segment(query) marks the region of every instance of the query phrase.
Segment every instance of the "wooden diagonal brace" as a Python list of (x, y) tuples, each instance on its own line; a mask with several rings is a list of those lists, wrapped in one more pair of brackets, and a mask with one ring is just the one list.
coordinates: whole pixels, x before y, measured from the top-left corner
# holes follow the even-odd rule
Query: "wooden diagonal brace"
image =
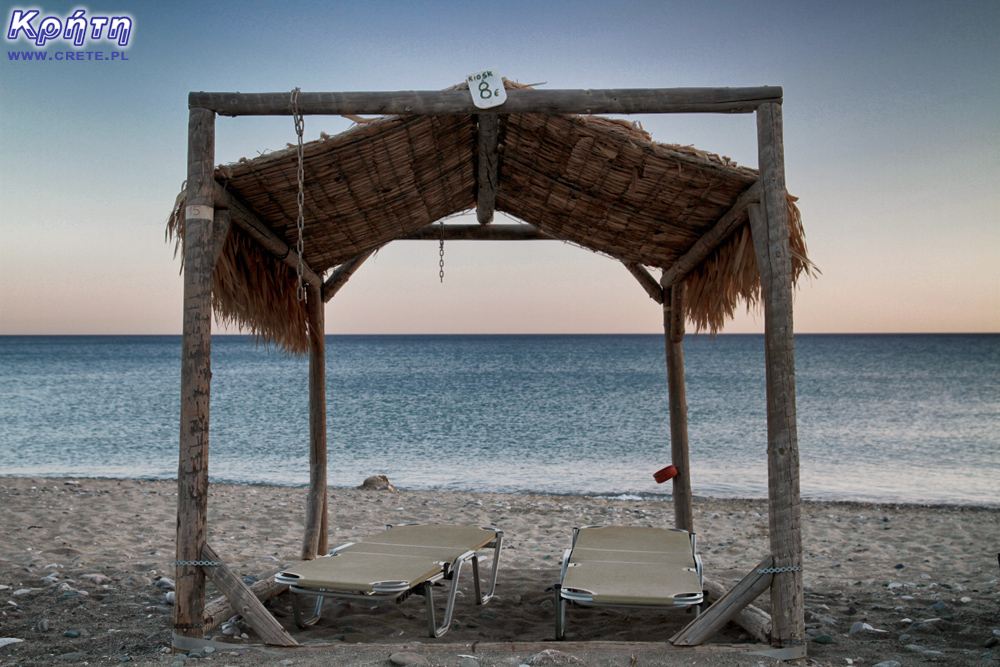
[(772, 556), (768, 555), (730, 591), (715, 602), (711, 607), (671, 638), (671, 642), (678, 646), (692, 646), (700, 644), (708, 639), (760, 595), (770, 587), (773, 574), (760, 574), (757, 570), (770, 568), (774, 565)]
[(362, 253), (342, 264), (334, 270), (324, 283), (322, 292), (324, 302), (328, 302), (347, 282), (353, 274), (375, 251), (373, 250)]
[(747, 217), (747, 208), (749, 204), (760, 201), (761, 193), (760, 181), (757, 181), (741, 194), (733, 205), (716, 223), (711, 229), (707, 232), (683, 255), (670, 267), (665, 272), (661, 280), (664, 289), (680, 281), (710, 255)]
[(291, 636), (266, 609), (250, 588), (226, 565), (221, 560), (217, 553), (206, 543), (201, 552), (203, 561), (218, 562), (218, 566), (202, 566), (206, 574), (226, 597), (232, 602), (234, 608), (261, 637), (266, 644), (285, 646), (295, 646), (299, 644)]
[(641, 265), (635, 262), (629, 261), (623, 261), (624, 266), (629, 270), (647, 292), (653, 300), (662, 305), (664, 301), (664, 290), (652, 275)]
[[(263, 247), (278, 259), (294, 269), (297, 265), (298, 255), (277, 234), (246, 205), (216, 181), (215, 186), (215, 208), (224, 208), (230, 211), (232, 222), (242, 228)], [(303, 280), (318, 287), (322, 286), (322, 279), (304, 261), (303, 266)]]

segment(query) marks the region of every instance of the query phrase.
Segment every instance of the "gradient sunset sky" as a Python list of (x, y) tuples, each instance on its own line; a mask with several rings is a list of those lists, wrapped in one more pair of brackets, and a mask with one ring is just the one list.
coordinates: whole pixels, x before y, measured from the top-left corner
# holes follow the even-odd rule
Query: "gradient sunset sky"
[[(1000, 2), (537, 2), (157, 2), (102, 0), (84, 4), (53, 1), (3, 5), (4, 33), (13, 9), (35, 8), (63, 19), (82, 6), (90, 15), (128, 13), (135, 23), (125, 61), (13, 61), (10, 52), (39, 50), (29, 43), (5, 41), (0, 63), (0, 334), (179, 334), (182, 321), (180, 264), (164, 239), (165, 221), (186, 174), (187, 93), (192, 90), (258, 92), (440, 89), (462, 81), (468, 73), (491, 67), (510, 79), (551, 89), (782, 85), (788, 191), (799, 197), (810, 254), (823, 275), (803, 283), (795, 296), (796, 332), (1000, 332)], [(327, 307), (327, 333), (661, 333), (661, 311), (620, 263), (559, 242), (447, 243), (445, 282), (439, 284), (436, 243), (397, 241), (368, 261)], [(757, 166), (754, 115), (666, 115), (637, 117), (659, 142), (688, 144)], [(295, 137), (291, 118), (218, 118), (216, 157), (221, 164), (282, 148)], [(346, 119), (309, 116), (304, 120), (307, 141), (351, 127)], [(761, 314), (741, 314), (724, 332), (762, 332)], [(63, 43), (50, 43), (44, 51), (71, 50)], [(111, 51), (108, 43), (90, 44), (83, 49)]]

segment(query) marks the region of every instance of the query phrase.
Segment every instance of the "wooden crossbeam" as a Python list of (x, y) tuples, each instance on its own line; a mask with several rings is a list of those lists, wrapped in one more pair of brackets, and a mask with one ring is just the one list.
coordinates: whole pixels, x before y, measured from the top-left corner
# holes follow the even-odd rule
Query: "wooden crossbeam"
[[(215, 182), (215, 207), (220, 208), (227, 208), (230, 212), (232, 221), (243, 229), (263, 247), (278, 259), (292, 268), (297, 268), (298, 256), (256, 213), (220, 184)], [(323, 284), (322, 280), (307, 263), (303, 262), (303, 280), (319, 288)]]
[(375, 251), (371, 250), (360, 254), (337, 267), (327, 279), (323, 286), (323, 300), (327, 302), (344, 286), (353, 274)]
[(489, 225), (471, 224), (446, 224), (442, 233), (441, 226), (436, 224), (423, 227), (395, 240), (424, 240), (437, 241), (441, 239), (443, 234), (445, 240), (555, 240), (551, 237), (540, 231), (534, 226), (526, 224), (494, 224)]
[[(527, 113), (623, 114), (644, 113), (749, 113), (765, 102), (781, 102), (783, 91), (778, 85), (765, 87), (559, 90), (508, 89), (506, 103), (491, 109), (477, 109), (468, 90), (434, 91), (340, 92), (300, 93), (297, 97), (298, 110), (305, 115), (323, 114), (334, 115), (433, 115)], [(190, 92), (189, 108), (204, 108), (225, 116), (264, 115), (293, 115), (290, 93)]]
[(662, 305), (664, 301), (664, 292), (660, 285), (652, 275), (641, 265), (632, 261), (622, 261), (624, 265), (646, 291), (653, 300)]
[(480, 114), (478, 118), (478, 136), (477, 141), (478, 151), (477, 194), (477, 218), (480, 224), (487, 224), (493, 221), (497, 191), (499, 183), (498, 155), (499, 141), (499, 117), (494, 114)]
[(683, 255), (664, 273), (661, 283), (666, 288), (680, 281), (710, 255), (722, 241), (726, 239), (745, 219), (748, 205), (760, 201), (761, 193), (760, 181), (753, 184), (739, 196), (733, 206), (723, 214), (712, 228), (707, 232)]
[(291, 636), (266, 609), (251, 589), (228, 566), (223, 563), (213, 548), (206, 543), (203, 547), (201, 557), (204, 561), (221, 563), (216, 566), (203, 566), (205, 573), (219, 589), (232, 603), (234, 608), (261, 637), (266, 644), (285, 646), (295, 646), (299, 645)]
[(730, 591), (715, 602), (704, 612), (671, 638), (673, 644), (679, 646), (691, 646), (700, 644), (707, 640), (761, 594), (770, 587), (773, 574), (762, 574), (757, 570), (766, 570), (773, 567), (773, 557), (768, 555)]

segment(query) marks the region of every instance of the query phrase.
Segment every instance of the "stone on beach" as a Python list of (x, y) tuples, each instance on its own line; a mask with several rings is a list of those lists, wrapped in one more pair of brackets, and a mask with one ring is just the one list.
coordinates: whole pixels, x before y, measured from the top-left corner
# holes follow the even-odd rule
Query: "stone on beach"
[(394, 485), (393, 486), (385, 475), (374, 475), (365, 479), (363, 483), (358, 488), (362, 490), (369, 490), (395, 492), (399, 490)]

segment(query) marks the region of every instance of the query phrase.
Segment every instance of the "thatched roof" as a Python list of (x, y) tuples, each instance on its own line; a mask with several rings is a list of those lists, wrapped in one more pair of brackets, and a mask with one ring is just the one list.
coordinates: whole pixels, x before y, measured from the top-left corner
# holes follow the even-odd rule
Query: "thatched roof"
[[(660, 144), (632, 123), (595, 116), (532, 114), (500, 114), (499, 181), (495, 208), (534, 226), (544, 234), (621, 260), (667, 270), (705, 234), (758, 178), (757, 171), (690, 147)], [(353, 258), (438, 221), (476, 206), (477, 117), (473, 115), (387, 116), (305, 144), (305, 261), (319, 275)], [(295, 353), (305, 350), (305, 307), (295, 299), (295, 271), (264, 250), (234, 223), (215, 271), (213, 303), (217, 316)], [(759, 294), (759, 279), (745, 210), (740, 223), (709, 257), (686, 276), (688, 316), (699, 329), (719, 330), (740, 301), (755, 304)], [(215, 179), (293, 249), (296, 241), (297, 152), (291, 148), (217, 168)], [(790, 196), (788, 212), (795, 278), (809, 269), (799, 213)], [(168, 224), (168, 233), (183, 243), (183, 201), (180, 197)]]

